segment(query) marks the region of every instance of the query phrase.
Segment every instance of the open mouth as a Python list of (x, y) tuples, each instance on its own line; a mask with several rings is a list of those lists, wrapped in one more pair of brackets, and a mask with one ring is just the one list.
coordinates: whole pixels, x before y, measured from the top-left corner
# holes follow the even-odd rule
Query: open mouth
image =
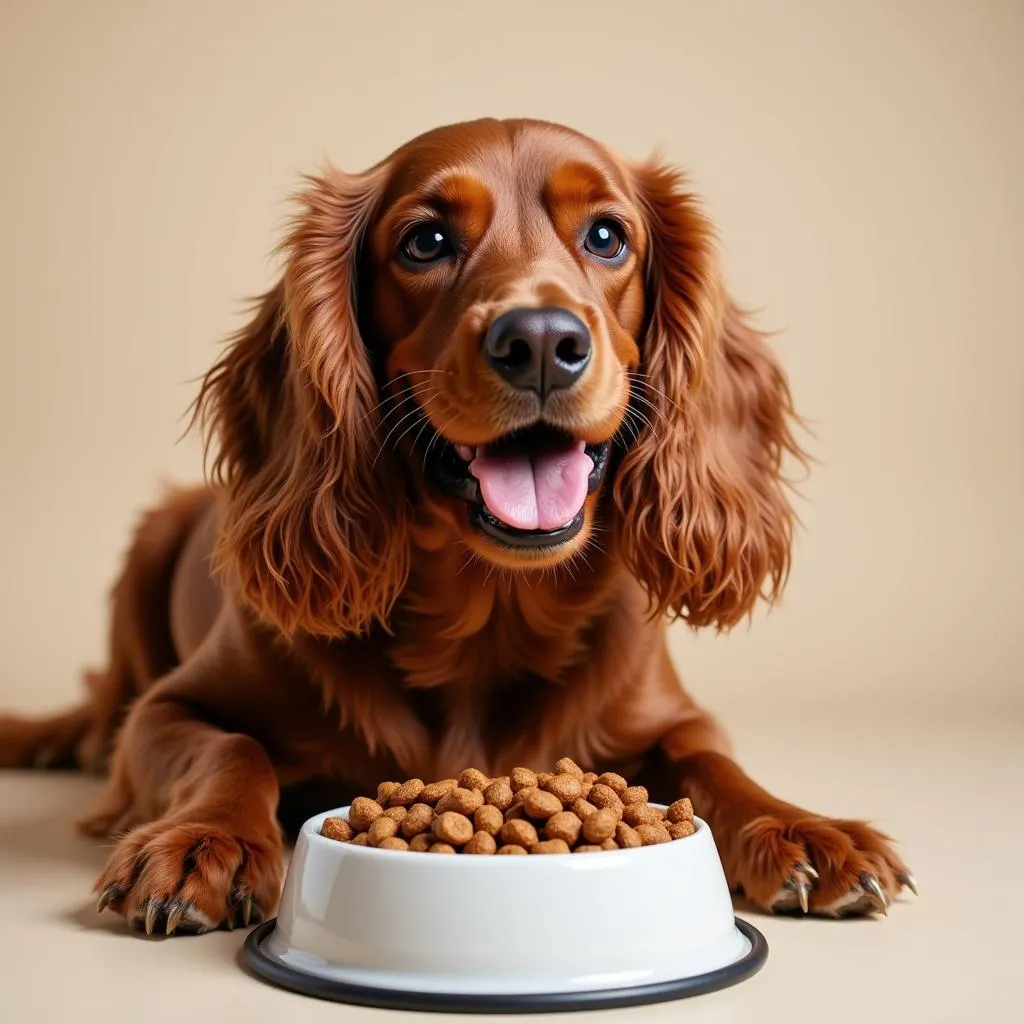
[(439, 441), (427, 455), (427, 469), (434, 483), (447, 496), (463, 500), (469, 505), (470, 521), (475, 528), (503, 545), (519, 548), (545, 548), (558, 546), (574, 538), (583, 527), (585, 498), (599, 487), (605, 469), (611, 442), (589, 445), (556, 428), (539, 425), (503, 436), (492, 443), (474, 448)]

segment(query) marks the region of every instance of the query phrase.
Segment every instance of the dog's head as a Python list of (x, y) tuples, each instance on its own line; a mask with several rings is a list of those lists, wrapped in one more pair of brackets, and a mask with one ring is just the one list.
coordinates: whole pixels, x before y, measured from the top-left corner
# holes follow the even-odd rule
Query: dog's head
[(652, 596), (652, 611), (683, 615), (693, 624), (730, 625), (748, 612), (761, 591), (778, 589), (788, 565), (791, 515), (779, 478), (781, 456), (797, 449), (788, 428), (792, 409), (785, 381), (761, 337), (745, 324), (721, 286), (711, 228), (678, 174), (656, 162), (633, 166), (597, 143), (567, 128), (539, 122), (488, 120), (438, 129), (408, 143), (381, 164), (356, 177), (331, 170), (310, 181), (286, 244), (284, 277), (207, 377), (199, 401), (219, 444), (214, 470), (227, 495), (220, 553), (250, 603), (279, 629), (341, 636), (385, 619), (407, 576), (413, 532), (523, 573), (560, 566), (598, 542), (627, 565)]

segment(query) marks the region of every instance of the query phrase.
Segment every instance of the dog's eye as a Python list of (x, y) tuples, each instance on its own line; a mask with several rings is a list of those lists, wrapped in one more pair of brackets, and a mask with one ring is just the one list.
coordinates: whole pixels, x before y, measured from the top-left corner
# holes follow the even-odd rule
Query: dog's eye
[(625, 247), (625, 242), (622, 230), (616, 223), (610, 220), (604, 219), (595, 222), (589, 230), (584, 240), (584, 248), (593, 255), (606, 260), (614, 259), (622, 253)]
[(419, 225), (406, 234), (401, 246), (401, 254), (411, 263), (431, 263), (448, 255), (453, 251), (450, 240), (440, 225), (435, 223)]

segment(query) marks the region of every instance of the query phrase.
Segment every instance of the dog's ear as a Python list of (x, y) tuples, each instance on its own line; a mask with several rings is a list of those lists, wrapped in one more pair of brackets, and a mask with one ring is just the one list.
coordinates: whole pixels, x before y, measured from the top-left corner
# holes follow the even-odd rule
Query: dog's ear
[(378, 203), (386, 170), (380, 168), (357, 177), (331, 170), (309, 181), (283, 250), (286, 261), (283, 279), (260, 303), (254, 317), (233, 339), (202, 385), (196, 409), (216, 450), (211, 474), (224, 495), (222, 528), (215, 557), (246, 602), (262, 617), (287, 636), (302, 632), (326, 637), (360, 633), (385, 620), (406, 579), (410, 552), (406, 528), (408, 505), (402, 473), (385, 451), (373, 466), (380, 446), (377, 385), (356, 317), (357, 266), (362, 238)]
[(641, 346), (644, 432), (624, 458), (613, 484), (619, 553), (650, 595), (653, 611), (681, 617), (693, 626), (729, 627), (748, 615), (761, 595), (772, 601), (780, 592), (788, 572), (793, 520), (781, 464), (786, 452), (803, 458), (790, 427), (795, 421), (788, 383), (765, 339), (729, 299), (721, 283), (714, 233), (679, 172), (652, 161), (633, 170), (634, 182), (649, 234), (647, 281), (649, 325)]

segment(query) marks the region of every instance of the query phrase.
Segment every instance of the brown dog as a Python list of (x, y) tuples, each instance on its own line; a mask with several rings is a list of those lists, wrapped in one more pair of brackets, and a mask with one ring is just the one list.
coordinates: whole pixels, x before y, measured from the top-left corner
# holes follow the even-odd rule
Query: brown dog
[(813, 815), (765, 793), (737, 767), (720, 726), (682, 690), (666, 648), (667, 620), (726, 629), (778, 594), (789, 566), (792, 517), (779, 465), (786, 452), (800, 458), (788, 385), (768, 347), (733, 304), (720, 281), (712, 230), (679, 174), (655, 163), (633, 166), (575, 131), (541, 122), (488, 120), (433, 130), (358, 177), (330, 171), (310, 182), (287, 242), (286, 272), (205, 379), (196, 407), (215, 447), (212, 488), (176, 493), (143, 521), (115, 592), (109, 669), (92, 677), (89, 703), (53, 720), (0, 720), (0, 764), (25, 766), (42, 761), (100, 769), (109, 764), (109, 782), (86, 832), (120, 836), (98, 885), (100, 902), (149, 930), (208, 929), (274, 911), (281, 881), (280, 793), (311, 791), (325, 808), (390, 777), (448, 777), (473, 764), (491, 775), (569, 755), (586, 767), (623, 770), (667, 802), (686, 792), (714, 831), (731, 885), (762, 907), (835, 915), (878, 911), (911, 878), (885, 837), (864, 824)]

